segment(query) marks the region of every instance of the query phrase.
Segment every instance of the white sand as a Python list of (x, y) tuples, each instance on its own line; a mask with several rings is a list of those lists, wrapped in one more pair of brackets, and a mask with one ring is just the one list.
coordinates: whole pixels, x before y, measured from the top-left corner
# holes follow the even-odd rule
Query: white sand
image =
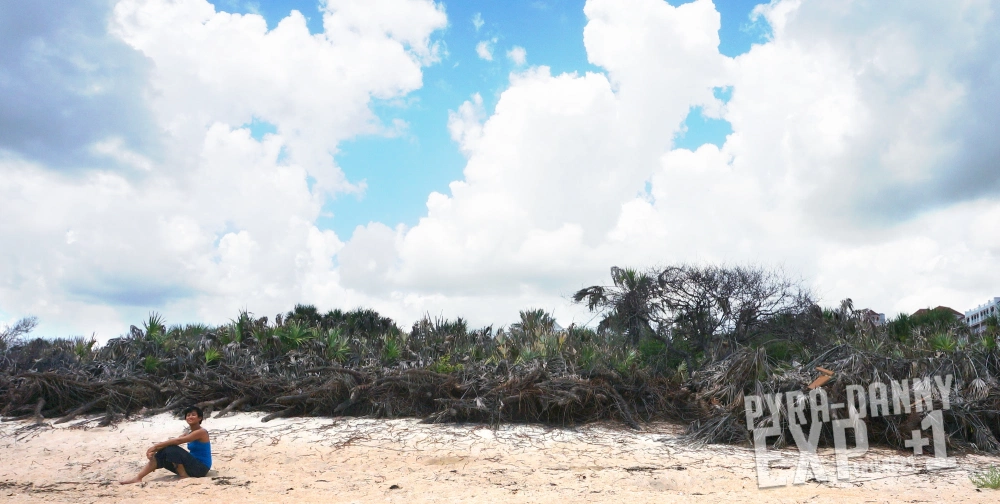
[[(402, 502), (406, 503), (471, 501), (492, 502), (726, 502), (993, 502), (1000, 496), (1000, 491), (975, 489), (968, 478), (968, 470), (1000, 463), (998, 459), (974, 456), (959, 457), (959, 468), (943, 472), (897, 476), (887, 473), (864, 482), (813, 484), (758, 490), (752, 452), (744, 447), (726, 446), (689, 447), (678, 441), (679, 426), (655, 423), (635, 433), (615, 427), (590, 426), (574, 429), (551, 429), (534, 426), (507, 426), (496, 430), (470, 425), (424, 425), (412, 420), (327, 419), (281, 419), (261, 424), (259, 414), (241, 414), (203, 423), (212, 435), (214, 466), (208, 477), (182, 480), (161, 469), (146, 477), (142, 485), (119, 486), (117, 480), (133, 476), (145, 462), (143, 452), (151, 444), (183, 433), (184, 421), (164, 415), (121, 423), (112, 427), (96, 427), (96, 420), (56, 426), (18, 422), (0, 424), (0, 502), (204, 502), (221, 498), (225, 502)], [(873, 450), (865, 460), (878, 463), (904, 460), (905, 453)], [(796, 451), (787, 452), (793, 464)]]

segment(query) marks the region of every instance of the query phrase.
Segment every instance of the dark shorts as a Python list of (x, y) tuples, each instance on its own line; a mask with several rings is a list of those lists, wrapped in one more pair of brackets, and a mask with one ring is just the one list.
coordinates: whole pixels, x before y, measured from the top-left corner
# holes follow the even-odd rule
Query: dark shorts
[(169, 446), (156, 453), (155, 458), (157, 464), (157, 468), (163, 468), (177, 474), (176, 465), (181, 464), (189, 476), (194, 477), (205, 477), (210, 469), (184, 449), (177, 446)]

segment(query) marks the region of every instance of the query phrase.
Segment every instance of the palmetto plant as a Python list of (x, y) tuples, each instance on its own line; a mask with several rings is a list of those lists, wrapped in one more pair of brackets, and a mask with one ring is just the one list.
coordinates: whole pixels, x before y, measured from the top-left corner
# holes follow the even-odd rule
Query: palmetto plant
[(145, 336), (147, 340), (154, 342), (158, 346), (162, 346), (165, 342), (167, 338), (167, 333), (164, 321), (161, 315), (155, 312), (151, 312), (144, 324)]
[(449, 354), (445, 354), (437, 359), (437, 360), (428, 367), (429, 370), (443, 374), (449, 374), (457, 371), (463, 369), (463, 365), (459, 363), (452, 363), (452, 356)]
[(989, 334), (984, 334), (978, 339), (978, 344), (984, 351), (990, 352), (996, 350), (998, 346), (997, 340), (997, 336)]
[(621, 374), (627, 374), (635, 365), (638, 362), (640, 355), (635, 349), (629, 349), (625, 351), (617, 354), (613, 358), (612, 366)]
[(586, 344), (580, 348), (577, 357), (577, 362), (580, 368), (588, 370), (593, 369), (599, 362), (599, 356), (598, 349), (591, 344)]
[(213, 348), (207, 348), (204, 353), (204, 357), (206, 364), (211, 364), (216, 361), (220, 359), (222, 355), (217, 349)]
[(382, 316), (376, 311), (371, 309), (358, 309), (343, 314), (343, 322), (341, 323), (346, 330), (348, 335), (352, 337), (357, 336), (377, 337), (377, 335), (385, 334), (398, 331), (393, 320)]
[(535, 339), (545, 335), (553, 333), (556, 322), (553, 316), (542, 309), (531, 309), (520, 311), (520, 321), (511, 325), (510, 328), (511, 333), (520, 334), (529, 339)]
[(95, 337), (91, 337), (88, 341), (82, 337), (79, 337), (74, 339), (73, 351), (79, 359), (83, 360), (91, 356), (93, 349), (97, 342)]
[(324, 336), (323, 341), (325, 348), (325, 352), (327, 359), (338, 362), (342, 362), (346, 361), (349, 355), (349, 346), (347, 338), (343, 336), (342, 332), (338, 329), (329, 329)]
[(213, 331), (213, 327), (203, 324), (188, 324), (181, 326), (179, 325), (170, 327), (167, 332), (168, 339), (173, 341), (180, 345), (185, 345), (189, 347), (195, 346), (197, 343), (205, 334)]
[(160, 360), (156, 357), (151, 355), (147, 355), (143, 361), (143, 367), (146, 372), (151, 374), (156, 372), (160, 364)]
[(526, 364), (538, 359), (544, 359), (546, 355), (543, 347), (536, 344), (532, 344), (521, 348), (515, 360), (514, 364)]
[(231, 320), (231, 340), (237, 342), (241, 342), (243, 338), (252, 335), (254, 327), (254, 320), (249, 312), (245, 309), (240, 311), (236, 319)]
[(981, 378), (977, 377), (970, 382), (965, 391), (967, 398), (974, 401), (985, 399), (989, 394), (990, 388), (987, 382)]
[(940, 333), (933, 336), (928, 339), (928, 345), (933, 350), (948, 353), (954, 352), (958, 347), (958, 343), (955, 337), (946, 333)]
[(381, 357), (383, 362), (390, 365), (398, 361), (401, 355), (401, 346), (399, 341), (392, 336), (386, 335), (384, 338), (383, 346), (381, 352)]
[(259, 346), (266, 347), (275, 335), (276, 331), (275, 328), (264, 325), (253, 329), (252, 336)]
[(981, 488), (1000, 489), (1000, 467), (992, 466), (984, 470), (975, 472), (969, 475), (971, 481), (976, 487)]
[(278, 335), (284, 347), (292, 349), (299, 348), (301, 345), (315, 337), (315, 332), (296, 321), (287, 324), (279, 330)]
[(494, 346), (493, 350), (493, 354), (491, 357), (492, 361), (498, 362), (501, 361), (506, 361), (510, 359), (511, 355), (509, 344), (505, 341), (498, 341)]
[(986, 318), (985, 323), (986, 328), (983, 333), (984, 337), (991, 338), (993, 342), (993, 348), (995, 348), (997, 338), (1000, 337), (1000, 318), (995, 313)]

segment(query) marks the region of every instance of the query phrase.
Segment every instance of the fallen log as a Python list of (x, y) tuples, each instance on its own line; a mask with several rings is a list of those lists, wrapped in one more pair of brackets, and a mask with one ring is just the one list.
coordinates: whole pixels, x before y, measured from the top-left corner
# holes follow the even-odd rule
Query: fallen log
[(276, 398), (275, 401), (280, 404), (285, 404), (303, 401), (308, 400), (312, 395), (312, 393), (304, 393), (302, 394), (283, 396)]
[(326, 372), (347, 374), (352, 376), (359, 381), (370, 381), (371, 377), (364, 373), (351, 369), (338, 366), (325, 366), (321, 367), (317, 367), (306, 369), (304, 373), (317, 373)]
[(98, 403), (107, 399), (107, 397), (105, 396), (87, 403), (69, 412), (68, 414), (54, 422), (56, 424), (66, 423), (72, 420), (77, 416), (86, 412), (95, 407)]
[(171, 401), (167, 405), (160, 408), (147, 409), (143, 412), (143, 416), (151, 416), (163, 413), (174, 410), (178, 407), (177, 404), (181, 401)]
[(335, 407), (334, 412), (336, 414), (342, 413), (344, 411), (348, 408), (352, 406), (356, 402), (352, 399), (348, 399)]
[(266, 416), (261, 419), (262, 422), (267, 422), (272, 420), (276, 418), (282, 418), (290, 416), (295, 412), (296, 408), (294, 405), (283, 410), (270, 414)]
[(108, 408), (104, 417), (97, 425), (100, 427), (106, 427), (111, 425), (115, 423), (119, 419), (119, 415), (115, 411), (113, 408)]
[(201, 408), (215, 407), (221, 404), (229, 401), (231, 399), (228, 397), (225, 397), (217, 399), (204, 401), (195, 404), (194, 406)]
[(249, 399), (246, 397), (242, 397), (233, 401), (216, 415), (215, 418), (219, 418), (226, 415), (235, 409), (243, 405)]

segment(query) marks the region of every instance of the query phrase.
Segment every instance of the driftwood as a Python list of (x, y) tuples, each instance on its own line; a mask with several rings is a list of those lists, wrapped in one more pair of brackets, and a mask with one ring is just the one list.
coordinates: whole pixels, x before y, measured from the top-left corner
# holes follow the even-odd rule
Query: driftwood
[(169, 403), (162, 407), (156, 408), (148, 408), (143, 411), (143, 416), (152, 416), (167, 412), (172, 411), (179, 408), (178, 402), (174, 401)]
[[(646, 408), (640, 411), (631, 405), (641, 403), (631, 396), (643, 393), (660, 406), (669, 402), (668, 382), (660, 378), (626, 379), (615, 373), (598, 373), (589, 377), (554, 375), (539, 367), (524, 367), (520, 373), (495, 375), (496, 367), (483, 367), (476, 370), (450, 374), (418, 369), (349, 369), (337, 366), (312, 367), (296, 374), (273, 374), (245, 373), (238, 369), (221, 367), (204, 371), (182, 373), (178, 378), (146, 376), (140, 381), (126, 379), (107, 381), (82, 375), (53, 373), (24, 375), (19, 388), (18, 400), (31, 400), (39, 413), (50, 403), (38, 393), (49, 388), (73, 392), (60, 394), (61, 404), (71, 404), (69, 408), (54, 413), (65, 415), (56, 422), (63, 423), (96, 408), (104, 408), (106, 424), (139, 410), (146, 416), (178, 410), (188, 404), (198, 405), (211, 414), (214, 408), (223, 407), (214, 417), (220, 417), (240, 408), (271, 409), (264, 421), (294, 415), (369, 415), (383, 417), (415, 416), (433, 421), (474, 421), (494, 424), (511, 421), (574, 423), (605, 419), (616, 419), (633, 428), (639, 428), (639, 421), (671, 417), (669, 409)], [(82, 397), (82, 401), (72, 404), (70, 397)], [(660, 384), (649, 388), (648, 380)], [(217, 397), (194, 401), (189, 398)]]
[(248, 401), (248, 397), (242, 397), (233, 401), (217, 414), (215, 418), (219, 418), (226, 415), (235, 409), (241, 406)]
[(71, 411), (61, 418), (53, 422), (56, 424), (66, 423), (72, 420), (79, 415), (87, 412), (97, 406), (98, 403), (108, 400), (105, 396), (87, 403)]
[[(463, 356), (450, 356), (450, 350), (427, 350), (438, 343), (411, 342), (405, 361), (378, 358), (386, 337), (351, 343), (371, 346), (346, 357), (327, 352), (328, 348), (312, 340), (287, 349), (265, 338), (246, 337), (223, 345), (212, 339), (169, 347), (138, 334), (107, 343), (85, 360), (57, 352), (57, 346), (15, 347), (0, 362), (0, 407), (5, 418), (64, 423), (84, 414), (98, 413), (101, 423), (109, 426), (125, 416), (177, 411), (189, 405), (198, 405), (216, 418), (241, 410), (265, 412), (262, 421), (297, 415), (334, 416), (409, 417), (429, 422), (476, 422), (490, 425), (517, 422), (569, 425), (609, 420), (634, 429), (651, 420), (674, 420), (686, 423), (691, 439), (708, 442), (750, 443), (743, 400), (749, 395), (807, 390), (818, 372), (830, 379), (821, 385), (833, 402), (845, 402), (845, 385), (949, 374), (955, 376), (951, 407), (943, 412), (949, 446), (1000, 454), (1000, 382), (1000, 355), (996, 350), (901, 357), (862, 352), (844, 344), (812, 350), (807, 363), (776, 362), (761, 348), (738, 347), (729, 354), (684, 373), (639, 366), (576, 365), (556, 349), (548, 349), (546, 358), (521, 356), (511, 361), (496, 352), (483, 359), (469, 357), (474, 350), (498, 344), (487, 340), (467, 341)], [(918, 418), (888, 415), (867, 420), (870, 443), (902, 448)], [(220, 357), (207, 363), (203, 348), (217, 349)], [(820, 442), (831, 443), (831, 434), (824, 429)]]
[(112, 425), (118, 421), (122, 416), (115, 412), (113, 408), (108, 408), (103, 418), (98, 424), (99, 427), (106, 427)]
[(194, 406), (201, 408), (217, 407), (218, 405), (226, 403), (231, 400), (228, 396), (224, 397), (218, 399), (205, 401), (200, 402), (195, 404)]
[(207, 401), (203, 401), (195, 404), (195, 406), (201, 408), (204, 418), (210, 418), (213, 411), (216, 406), (227, 403), (231, 400), (228, 396), (221, 398)]
[(33, 416), (35, 424), (38, 425), (43, 424), (44, 418), (41, 412), (45, 404), (45, 398), (40, 398), (34, 410)]
[(296, 407), (292, 406), (280, 411), (267, 415), (260, 420), (263, 422), (267, 422), (277, 418), (282, 418), (291, 416), (295, 413)]

